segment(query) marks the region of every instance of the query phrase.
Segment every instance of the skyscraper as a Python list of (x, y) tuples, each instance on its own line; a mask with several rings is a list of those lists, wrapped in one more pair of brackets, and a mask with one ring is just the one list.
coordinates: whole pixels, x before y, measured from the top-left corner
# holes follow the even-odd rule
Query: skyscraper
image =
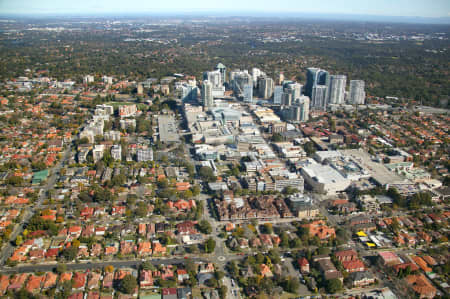
[(237, 70), (235, 71), (230, 72), (230, 79), (232, 88), (236, 96), (241, 97), (243, 96), (244, 90), (244, 86), (247, 84), (252, 84), (252, 78), (248, 72), (244, 71)]
[(350, 97), (349, 102), (350, 104), (359, 105), (363, 105), (365, 101), (365, 90), (364, 92), (365, 86), (365, 82), (362, 80), (351, 80), (350, 83), (350, 87), (349, 91)]
[(295, 105), (299, 107), (300, 110), (299, 113), (300, 114), (297, 120), (303, 122), (308, 121), (309, 117), (310, 98), (307, 96), (301, 96), (300, 98), (296, 99), (296, 101)]
[(257, 68), (253, 68), (252, 70), (252, 74), (253, 86), (257, 86), (257, 83), (258, 77), (266, 75), (265, 74), (265, 73), (259, 69)]
[(331, 77), (330, 75), (330, 80), (328, 94), (328, 103), (333, 104), (344, 104), (345, 100), (346, 77), (345, 75), (344, 75), (332, 75)]
[(282, 85), (285, 77), (284, 78), (284, 73), (282, 72), (280, 72), (278, 78), (277, 83), (278, 85)]
[(305, 89), (305, 95), (312, 97), (312, 90), (314, 86), (319, 85), (328, 85), (329, 81), (329, 74), (327, 71), (317, 68), (308, 68), (307, 71), (307, 77)]
[(271, 98), (272, 94), (273, 94), (274, 82), (272, 78), (265, 76), (261, 77), (259, 77), (258, 82), (258, 88), (259, 94), (263, 99), (267, 99)]
[(311, 104), (311, 108), (315, 109), (316, 110), (326, 110), (327, 102), (327, 93), (328, 87), (324, 85), (317, 85), (313, 87), (312, 91)]
[(207, 80), (205, 81), (203, 81), (201, 95), (203, 102), (204, 111), (205, 110), (207, 110), (213, 107), (214, 106), (214, 102), (212, 92), (212, 84)]
[(282, 114), (283, 114), (285, 119), (294, 122), (303, 122), (308, 121), (309, 117), (309, 111), (310, 101), (309, 97), (305, 96), (300, 96), (300, 97), (294, 100), (291, 106), (287, 107), (285, 108), (287, 109), (282, 110)]
[(300, 97), (302, 92), (303, 87), (304, 86), (298, 83), (295, 82), (287, 84), (286, 90), (287, 92), (292, 94), (292, 99), (295, 99)]
[(274, 104), (281, 105), (282, 103), (283, 88), (284, 87), (276, 85), (274, 89)]
[(215, 70), (219, 71), (221, 75), (221, 80), (223, 85), (226, 81), (226, 68), (222, 63), (218, 63), (218, 64), (215, 69)]
[(282, 105), (285, 106), (290, 106), (292, 105), (292, 101), (293, 97), (292, 98), (292, 93), (286, 91), (282, 93)]
[(244, 85), (243, 96), (244, 102), (252, 103), (253, 101), (253, 85), (251, 84), (246, 84)]
[(221, 72), (219, 71), (221, 70), (216, 70), (214, 71), (208, 71), (203, 73), (203, 79), (209, 81), (212, 85), (212, 93), (213, 97), (223, 97), (225, 91), (225, 87), (223, 85), (222, 77), (223, 77)]

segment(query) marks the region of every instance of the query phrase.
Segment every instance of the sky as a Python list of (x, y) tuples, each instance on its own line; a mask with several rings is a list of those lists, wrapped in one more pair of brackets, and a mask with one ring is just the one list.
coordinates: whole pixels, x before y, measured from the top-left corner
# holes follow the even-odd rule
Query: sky
[(100, 14), (104, 13), (113, 14), (140, 13), (197, 13), (201, 12), (240, 13), (244, 12), (261, 13), (311, 13), (334, 14), (377, 15), (383, 16), (434, 17), (450, 17), (450, 0), (306, 0), (223, 0), (219, 1), (209, 0), (94, 0), (0, 0), (0, 14)]

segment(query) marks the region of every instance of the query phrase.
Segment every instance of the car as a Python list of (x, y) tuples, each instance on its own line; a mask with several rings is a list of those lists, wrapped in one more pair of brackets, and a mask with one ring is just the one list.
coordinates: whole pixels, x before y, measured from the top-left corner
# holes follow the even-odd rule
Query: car
[(235, 284), (234, 279), (231, 279), (232, 288), (233, 287), (235, 287)]

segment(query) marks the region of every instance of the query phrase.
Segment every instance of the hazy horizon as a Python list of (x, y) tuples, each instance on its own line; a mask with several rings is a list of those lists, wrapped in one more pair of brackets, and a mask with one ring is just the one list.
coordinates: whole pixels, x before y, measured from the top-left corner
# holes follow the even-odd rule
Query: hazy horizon
[(315, 3), (307, 1), (280, 0), (276, 2), (267, 0), (250, 0), (244, 1), (232, 0), (220, 2), (213, 2), (205, 0), (194, 0), (187, 2), (179, 0), (173, 0), (169, 2), (159, 2), (140, 0), (130, 0), (125, 2), (118, 0), (99, 0), (95, 1), (81, 0), (74, 2), (47, 0), (34, 1), (28, 0), (0, 1), (0, 15), (78, 15), (121, 14), (207, 14), (212, 13), (244, 15), (306, 15), (310, 14), (317, 15), (370, 16), (412, 18), (450, 18), (450, 1), (444, 0), (423, 1), (419, 0), (381, 0), (374, 2), (365, 2), (357, 0), (325, 0)]

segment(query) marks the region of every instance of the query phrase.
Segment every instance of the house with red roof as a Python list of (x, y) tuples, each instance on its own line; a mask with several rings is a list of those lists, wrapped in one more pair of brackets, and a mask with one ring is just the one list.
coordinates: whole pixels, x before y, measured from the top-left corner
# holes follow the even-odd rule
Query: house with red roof
[(161, 246), (163, 245), (158, 241), (156, 240), (152, 242), (152, 250), (154, 255), (161, 254), (165, 254), (167, 250), (165, 246)]
[(273, 274), (269, 267), (265, 264), (261, 264), (260, 267), (260, 271), (262, 276), (267, 277), (273, 277)]
[(348, 249), (350, 250), (344, 250), (338, 251), (334, 253), (335, 257), (341, 262), (348, 261), (358, 260), (358, 256), (357, 252), (353, 249)]
[(48, 259), (56, 259), (54, 258), (58, 257), (59, 253), (59, 248), (50, 248), (46, 251), (45, 256), (45, 258)]
[(92, 271), (88, 273), (87, 282), (87, 289), (94, 289), (99, 288), (99, 283), (101, 278), (101, 274), (93, 271)]
[(82, 272), (75, 272), (72, 279), (72, 285), (73, 289), (77, 290), (81, 290), (85, 288), (87, 278), (87, 274)]
[(310, 271), (310, 265), (307, 259), (303, 257), (299, 259), (298, 258), (297, 263), (298, 265), (301, 273), (304, 274), (308, 274)]
[(59, 283), (64, 283), (65, 281), (69, 281), (71, 280), (73, 275), (72, 272), (65, 272), (61, 274), (59, 279)]
[(103, 288), (111, 288), (113, 287), (114, 275), (115, 274), (111, 273), (107, 272), (109, 273), (105, 273), (103, 279), (103, 283), (102, 281)]
[(198, 222), (190, 221), (186, 221), (176, 225), (176, 227), (178, 234), (182, 235), (197, 234), (198, 232), (195, 227), (197, 223)]
[(9, 275), (0, 275), (0, 295), (2, 295), (6, 292), (9, 285)]
[(428, 280), (423, 274), (418, 274), (420, 275), (411, 275), (407, 276), (405, 280), (406, 280), (407, 284), (411, 286), (411, 287), (419, 297), (420, 298), (434, 298), (436, 295), (437, 290), (436, 289)]
[(71, 226), (70, 228), (69, 226), (68, 233), (69, 235), (74, 238), (78, 238), (81, 234), (82, 230), (82, 227), (80, 226)]
[(33, 274), (31, 274), (26, 285), (26, 290), (31, 293), (33, 293), (40, 290), (41, 289), (41, 285), (43, 282), (45, 278), (45, 276), (37, 276)]
[(42, 287), (43, 289), (47, 289), (52, 288), (55, 284), (56, 286), (58, 275), (52, 272), (47, 272), (45, 275), (45, 276)]
[(342, 263), (343, 268), (349, 273), (356, 272), (364, 271), (365, 270), (365, 266), (363, 262), (361, 260), (357, 259), (356, 260), (344, 261)]
[(124, 215), (126, 211), (126, 207), (124, 206), (113, 206), (112, 208), (111, 215), (114, 216), (120, 215)]
[(23, 274), (18, 274), (14, 276), (10, 279), (10, 283), (8, 287), (8, 290), (12, 290), (13, 291), (18, 290), (22, 288), (29, 275), (28, 273), (21, 273)]
[(189, 279), (189, 275), (185, 269), (177, 269), (177, 278), (178, 282), (182, 283), (184, 281), (188, 279)]
[(83, 292), (76, 292), (78, 293), (74, 293), (67, 297), (69, 299), (81, 299), (85, 298), (83, 296)]
[(152, 253), (151, 243), (148, 241), (143, 241), (138, 244), (137, 254), (141, 256), (151, 255)]
[(153, 287), (154, 282), (152, 272), (151, 270), (142, 270), (139, 277), (139, 284), (141, 288), (148, 288)]

